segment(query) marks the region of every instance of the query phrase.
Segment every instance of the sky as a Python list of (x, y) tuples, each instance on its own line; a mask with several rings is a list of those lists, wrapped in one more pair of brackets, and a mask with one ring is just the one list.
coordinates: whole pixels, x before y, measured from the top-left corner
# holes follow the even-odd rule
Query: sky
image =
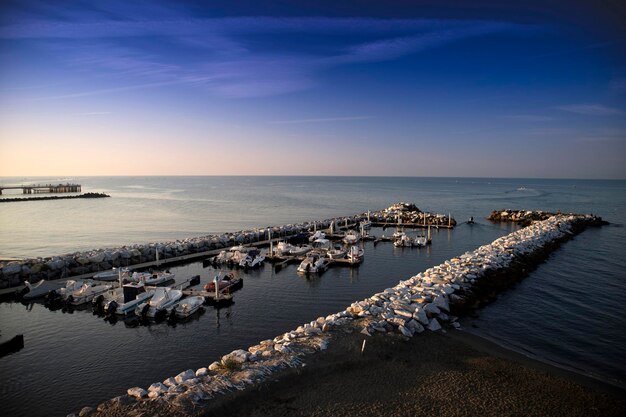
[(586, 178), (626, 179), (626, 24), (626, 7), (619, 1), (404, 1), (208, 1), (204, 2), (3, 0), (0, 5), (0, 176), (103, 175), (343, 175)]

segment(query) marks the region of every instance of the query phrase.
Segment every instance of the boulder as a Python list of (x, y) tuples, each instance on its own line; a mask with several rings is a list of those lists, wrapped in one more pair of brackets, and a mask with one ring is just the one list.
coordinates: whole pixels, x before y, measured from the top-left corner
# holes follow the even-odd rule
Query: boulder
[(177, 384), (180, 384), (185, 381), (191, 379), (195, 377), (195, 373), (193, 370), (189, 369), (180, 373), (174, 378)]
[(143, 398), (147, 396), (148, 395), (147, 391), (142, 388), (138, 387), (128, 388), (127, 393), (128, 395), (133, 397), (137, 399), (138, 400)]

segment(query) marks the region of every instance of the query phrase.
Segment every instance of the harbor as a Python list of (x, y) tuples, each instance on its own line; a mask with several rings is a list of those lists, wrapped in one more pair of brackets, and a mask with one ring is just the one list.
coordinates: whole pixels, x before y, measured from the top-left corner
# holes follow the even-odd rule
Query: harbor
[[(137, 245), (156, 249), (128, 259), (144, 262), (130, 265), (132, 271), (168, 269), (176, 276), (175, 282), (166, 285), (178, 291), (177, 283), (199, 275), (201, 283), (182, 290), (181, 300), (213, 294), (203, 288), (219, 274), (223, 277), (230, 274), (243, 279), (243, 287), (217, 306), (210, 299), (187, 319), (162, 318), (157, 319), (115, 315), (111, 317), (94, 313), (91, 306), (48, 308), (43, 301), (11, 301), (0, 304), (0, 314), (4, 323), (2, 336), (9, 339), (18, 334), (24, 334), (24, 348), (7, 356), (0, 369), (9, 381), (25, 381), (15, 371), (26, 368), (39, 382), (38, 386), (51, 387), (46, 409), (39, 416), (55, 410), (54, 414), (77, 412), (84, 406), (98, 408), (98, 404), (107, 404), (105, 414), (118, 410), (109, 400), (117, 396), (119, 405), (131, 398), (126, 398), (129, 387), (141, 388), (149, 393), (152, 384), (180, 374), (193, 368), (194, 378), (198, 369), (207, 368), (207, 377), (214, 374), (208, 367), (229, 352), (253, 346), (311, 322), (316, 317), (327, 317), (329, 313), (343, 311), (357, 300), (364, 300), (406, 278), (444, 263), (517, 230), (518, 223), (485, 220), (494, 206), (462, 211), (457, 207), (439, 205), (441, 213), (451, 211), (457, 219), (457, 225), (451, 229), (431, 227), (431, 243), (425, 246), (395, 246), (393, 234), (403, 232), (412, 238), (428, 237), (428, 229), (403, 227), (391, 216), (385, 230), (372, 224), (365, 239), (358, 239), (358, 245), (364, 249), (364, 260), (355, 267), (330, 266), (322, 273), (299, 273), (297, 269), (303, 259), (303, 254), (276, 268), (284, 260), (267, 258), (263, 266), (248, 268), (237, 265), (213, 265), (211, 260), (223, 251), (239, 246), (268, 255), (271, 251), (266, 227), (257, 229), (266, 231), (264, 240), (254, 241), (255, 228), (241, 228), (242, 232), (210, 234), (230, 244), (223, 247), (176, 256), (185, 242), (198, 243), (198, 238)], [(318, 231), (325, 233), (332, 247), (344, 245), (346, 218), (350, 229), (361, 235), (357, 214), (335, 217), (331, 214), (316, 219), (333, 219), (333, 233), (320, 221), (310, 220), (269, 227), (272, 231), (271, 245), (276, 248), (279, 243), (294, 238), (291, 244), (296, 248), (312, 244), (309, 239)], [(617, 230), (610, 227), (589, 230), (555, 252), (567, 258), (569, 248), (587, 244), (589, 240), (609, 242), (594, 236)], [(120, 355), (117, 347), (120, 343), (129, 349), (159, 358), (160, 367), (153, 367), (148, 360)], [(68, 356), (55, 364), (42, 364), (31, 355), (67, 350)], [(87, 279), (106, 270), (95, 256), (88, 267), (97, 266), (96, 270), (83, 275), (52, 278), (61, 284), (70, 279)], [(71, 254), (85, 259), (109, 251), (131, 251), (131, 244), (125, 248), (94, 249)], [(373, 326), (371, 336), (361, 334), (363, 327), (354, 328), (353, 335), (367, 339), (364, 356), (377, 344), (370, 338), (379, 333)], [(278, 361), (273, 375), (307, 368), (292, 368), (285, 362)], [(225, 379), (222, 388), (248, 394), (251, 390), (240, 384), (228, 385)], [(551, 261), (546, 264), (567, 270), (567, 259)], [(230, 396), (218, 395), (201, 405), (218, 404)], [(11, 391), (10, 398), (28, 398), (28, 391)], [(494, 301), (491, 292), (481, 293), (480, 302)], [(80, 354), (85, 351), (100, 358), (97, 364)], [(63, 382), (51, 382), (48, 375), (63, 375)], [(306, 225), (307, 238), (293, 226)], [(19, 410), (21, 406), (9, 400), (8, 410)], [(72, 339), (75, 349), (57, 341)], [(517, 211), (512, 203), (495, 205), (495, 207), (512, 207), (511, 212)], [(367, 220), (367, 210), (360, 210), (359, 219)], [(321, 354), (336, 349), (332, 341)], [(470, 224), (458, 219), (467, 219), (473, 215), (476, 223)], [(328, 331), (343, 335), (343, 326)], [(421, 201), (418, 206), (433, 207), (433, 203)], [(151, 400), (143, 400), (140, 407), (150, 407)], [(385, 334), (406, 337), (396, 330)], [(174, 410), (176, 402), (162, 406)], [(547, 207), (551, 213), (556, 213), (558, 208)], [(55, 257), (41, 257), (47, 263)], [(269, 224), (265, 221), (255, 221), (256, 225)], [(374, 221), (374, 211), (370, 211), (370, 221)], [(52, 330), (59, 334), (50, 340)], [(345, 345), (337, 340), (339, 351)], [(112, 203), (117, 204), (123, 200), (115, 198)], [(445, 331), (450, 324), (442, 321)], [(434, 336), (440, 333), (427, 331)], [(12, 263), (24, 264), (24, 260)]]
[[(114, 412), (133, 413), (155, 409), (166, 410), (167, 415), (187, 414), (198, 407), (210, 407), (215, 396), (230, 395), (231, 390), (243, 390), (260, 385), (275, 374), (283, 374), (285, 369), (303, 366), (309, 356), (328, 349), (336, 334), (346, 327), (355, 328), (366, 337), (383, 337), (387, 333), (398, 334), (407, 339), (426, 331), (438, 332), (445, 327), (452, 329), (459, 328), (458, 317), (477, 301), (482, 299), (481, 292), (494, 290), (492, 282), (499, 282), (502, 276), (524, 278), (527, 268), (532, 268), (565, 242), (588, 227), (602, 225), (602, 220), (591, 216), (557, 215), (502, 237), (489, 244), (435, 266), (370, 297), (352, 304), (343, 311), (318, 318), (293, 330), (248, 348), (234, 350), (207, 366), (195, 370), (189, 369), (146, 388), (137, 387), (129, 388), (125, 394), (95, 408), (89, 407), (81, 410), (81, 414), (107, 416)], [(363, 351), (368, 339), (363, 339)]]

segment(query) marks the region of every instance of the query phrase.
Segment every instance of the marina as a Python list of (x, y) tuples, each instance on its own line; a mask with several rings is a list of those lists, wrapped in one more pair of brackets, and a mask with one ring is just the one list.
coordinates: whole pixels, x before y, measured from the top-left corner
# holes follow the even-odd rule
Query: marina
[[(245, 279), (244, 288), (233, 294), (231, 299), (217, 305), (207, 302), (187, 318), (157, 320), (119, 317), (108, 320), (103, 316), (93, 315), (90, 306), (49, 310), (41, 301), (0, 303), (0, 319), (4, 323), (2, 335), (25, 334), (25, 348), (10, 355), (10, 362), (0, 363), (0, 369), (9, 381), (20, 380), (16, 373), (17, 369), (28, 369), (41, 383), (54, 398), (40, 415), (48, 415), (51, 405), (60, 414), (78, 410), (84, 405), (94, 405), (124, 393), (131, 386), (147, 388), (155, 381), (162, 381), (165, 375), (178, 375), (183, 369), (201, 369), (234, 349), (241, 349), (298, 327), (316, 317), (344, 309), (353, 302), (395, 285), (400, 278), (412, 276), (418, 271), (424, 271), (513, 231), (518, 227), (512, 223), (491, 223), (477, 215), (487, 216), (495, 205), (483, 205), (481, 210), (473, 206), (464, 210), (458, 206), (438, 203), (439, 207), (449, 208), (459, 218), (477, 217), (474, 225), (459, 224), (453, 229), (431, 228), (432, 244), (421, 248), (397, 248), (392, 245), (394, 227), (385, 229), (373, 226), (368, 233), (377, 240), (389, 235), (387, 243), (368, 240), (359, 242), (365, 250), (365, 258), (358, 268), (329, 267), (323, 274), (297, 274), (298, 261), (284, 265), (280, 272), (267, 259), (264, 266), (255, 269), (214, 267), (201, 261), (219, 254), (222, 248), (187, 261), (168, 263), (174, 251), (160, 251), (159, 266), (156, 262), (156, 253), (146, 260), (146, 268), (169, 268), (178, 281), (200, 274), (200, 284), (187, 289), (185, 299), (189, 299), (218, 273), (232, 273)], [(50, 344), (45, 338), (53, 329), (60, 334), (58, 338), (75, 340), (77, 352), (71, 356), (76, 360), (80, 351), (89, 350), (107, 364), (106, 368), (86, 359), (78, 361), (84, 372), (62, 359), (58, 365), (68, 370), (57, 369), (56, 364), (42, 364), (35, 360), (37, 370), (23, 360), (32, 360), (30, 353), (68, 349), (56, 343)], [(584, 258), (587, 236), (598, 243), (609, 244), (613, 239), (600, 237), (620, 230), (609, 226), (598, 230), (591, 229), (556, 252), (556, 267), (567, 271), (568, 257)], [(138, 365), (136, 357), (132, 364), (115, 354), (115, 347), (121, 343), (134, 350), (139, 349), (149, 355), (163, 358), (159, 369), (152, 369), (148, 362)], [(55, 368), (54, 374), (66, 376), (61, 384), (48, 382), (48, 370)], [(536, 333), (545, 326), (535, 319), (533, 328), (525, 330), (526, 335)], [(27, 391), (21, 390), (19, 394), (11, 394), (11, 399), (28, 397)], [(272, 237), (273, 245), (290, 236), (282, 232), (282, 236)], [(600, 368), (597, 361), (588, 360), (604, 372), (615, 375), (611, 368)], [(7, 402), (9, 410), (19, 410), (19, 404)], [(123, 371), (138, 366), (142, 369), (140, 373)], [(613, 326), (594, 326), (599, 331), (610, 330)], [(59, 326), (71, 325), (72, 332), (68, 334)], [(235, 244), (238, 234), (224, 232), (224, 237), (232, 236)], [(512, 204), (496, 203), (495, 207), (516, 207)], [(269, 248), (269, 242), (264, 240), (266, 246), (258, 247), (264, 252)], [(329, 215), (308, 218), (333, 218), (333, 212)], [(559, 207), (544, 206), (555, 213)], [(611, 353), (610, 347), (604, 347), (605, 356)], [(587, 211), (602, 212), (596, 206)], [(528, 315), (526, 311), (516, 313), (521, 317)], [(114, 378), (107, 369), (116, 369)], [(560, 204), (562, 210), (574, 207)], [(330, 245), (341, 245), (339, 238)], [(507, 322), (514, 327), (516, 318)], [(57, 281), (62, 286), (68, 278)], [(110, 199), (115, 205), (122, 200)], [(572, 256), (571, 250), (582, 250)], [(262, 220), (254, 224), (270, 223)], [(407, 227), (406, 233), (415, 234)], [(10, 324), (21, 323), (18, 328)], [(311, 232), (317, 227), (311, 224)], [(517, 303), (509, 302), (509, 308)], [(99, 251), (86, 251), (95, 254)]]

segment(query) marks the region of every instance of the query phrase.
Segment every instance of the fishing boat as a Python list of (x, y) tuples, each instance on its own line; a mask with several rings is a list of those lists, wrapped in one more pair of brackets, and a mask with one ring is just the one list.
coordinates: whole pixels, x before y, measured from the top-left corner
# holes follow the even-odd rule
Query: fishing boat
[(104, 313), (111, 314), (125, 315), (133, 312), (138, 305), (146, 301), (154, 295), (155, 290), (150, 288), (146, 288), (143, 282), (126, 284), (116, 290), (112, 290), (104, 294), (104, 298), (107, 300), (104, 304)]
[(327, 258), (318, 254), (314, 253), (309, 253), (305, 259), (301, 262), (297, 269), (298, 272), (303, 273), (320, 273), (324, 271), (328, 266), (328, 262)]
[(180, 318), (186, 318), (190, 316), (200, 309), (204, 305), (205, 301), (204, 297), (200, 296), (191, 296), (181, 301), (175, 306), (174, 311), (175, 317)]
[(112, 288), (112, 285), (98, 284), (90, 282), (89, 283), (85, 283), (78, 289), (74, 291), (67, 296), (67, 302), (75, 306), (80, 305), (91, 302), (97, 296), (106, 292)]
[(240, 263), (247, 256), (248, 248), (241, 246), (235, 246), (221, 252), (214, 258), (214, 262), (218, 264), (230, 264), (235, 265)]
[(258, 250), (250, 250), (243, 259), (239, 262), (239, 266), (245, 268), (255, 268), (263, 264), (265, 260), (265, 255)]
[(241, 277), (236, 277), (232, 274), (228, 274), (223, 277), (216, 276), (214, 281), (209, 282), (204, 286), (204, 290), (210, 292), (215, 292), (216, 286), (216, 282), (218, 282), (218, 288), (220, 292), (224, 292), (229, 293), (239, 288), (243, 285), (243, 281)]
[(135, 310), (135, 315), (146, 318), (155, 318), (162, 314), (166, 314), (168, 309), (172, 308), (182, 297), (183, 295), (182, 291), (171, 288), (163, 287), (158, 287), (155, 291), (153, 296), (146, 302), (138, 305)]

